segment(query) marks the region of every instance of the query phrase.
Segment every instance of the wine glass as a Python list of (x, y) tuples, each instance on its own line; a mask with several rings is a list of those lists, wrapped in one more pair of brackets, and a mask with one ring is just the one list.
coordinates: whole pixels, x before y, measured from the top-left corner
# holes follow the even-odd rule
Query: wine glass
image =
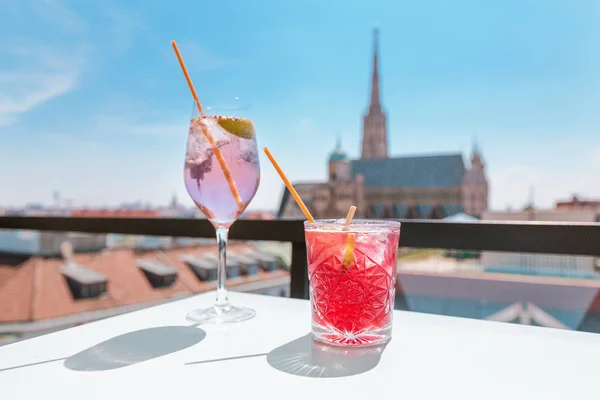
[(250, 119), (240, 117), (240, 114), (248, 113), (249, 107), (243, 105), (237, 97), (231, 100), (211, 106), (207, 104), (202, 115), (199, 105), (195, 101), (187, 142), (184, 170), (184, 180), (187, 191), (191, 198), (216, 229), (218, 252), (217, 294), (216, 302), (212, 307), (191, 311), (186, 318), (195, 323), (218, 323), (237, 322), (249, 319), (256, 315), (253, 309), (232, 306), (228, 301), (226, 283), (226, 247), (229, 228), (239, 217), (253, 198), (258, 188), (260, 179), (259, 157), (253, 123)]

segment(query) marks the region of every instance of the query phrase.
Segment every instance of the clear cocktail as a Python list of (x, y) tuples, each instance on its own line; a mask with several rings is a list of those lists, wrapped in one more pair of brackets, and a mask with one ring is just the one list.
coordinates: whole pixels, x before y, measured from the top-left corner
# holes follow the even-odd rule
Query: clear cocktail
[(192, 311), (187, 316), (188, 320), (198, 323), (212, 323), (237, 322), (252, 318), (255, 314), (254, 310), (242, 307), (236, 307), (230, 304), (227, 297), (225, 268), (226, 262), (226, 248), (228, 229), (238, 218), (246, 208), (254, 196), (258, 188), (260, 179), (260, 169), (254, 127), (251, 120), (242, 118), (215, 116), (195, 116), (191, 120), (186, 149), (184, 169), (184, 180), (187, 191), (194, 202), (216, 228), (218, 250), (217, 303), (212, 307)]
[(314, 222), (306, 221), (305, 226), (312, 312), (312, 332), (316, 339), (333, 344), (357, 346), (373, 345), (387, 342), (391, 337), (395, 292), (397, 253), (400, 231), (400, 223), (393, 221), (354, 220), (347, 230), (343, 230), (343, 220), (318, 220)]
[(226, 247), (229, 228), (244, 211), (256, 193), (260, 179), (260, 173), (254, 125), (251, 120), (243, 118), (215, 116), (207, 116), (202, 106), (176, 43), (172, 41), (172, 45), (194, 99), (194, 107), (188, 135), (184, 167), (184, 178), (186, 189), (192, 199), (216, 229), (218, 253), (217, 272), (217, 298), (213, 307), (191, 311), (186, 318), (195, 323), (219, 323), (240, 322), (254, 317), (255, 311), (248, 308), (231, 306), (227, 297), (226, 280)]
[[(254, 196), (259, 185), (260, 171), (253, 124), (250, 120), (240, 118), (216, 116), (208, 116), (191, 119), (186, 151), (184, 171), (184, 180), (187, 191), (194, 202), (214, 225), (230, 225), (239, 217)], [(217, 148), (228, 171), (223, 170), (213, 148)], [(210, 135), (214, 144), (209, 143), (206, 133)], [(235, 194), (231, 189), (231, 181), (235, 185)], [(231, 180), (227, 178), (226, 174), (230, 175)]]

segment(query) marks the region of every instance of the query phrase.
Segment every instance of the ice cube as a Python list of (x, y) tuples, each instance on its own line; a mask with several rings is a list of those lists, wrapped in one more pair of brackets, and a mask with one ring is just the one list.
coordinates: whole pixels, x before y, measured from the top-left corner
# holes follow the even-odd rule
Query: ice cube
[(212, 158), (208, 158), (203, 162), (199, 164), (195, 164), (190, 167), (190, 177), (198, 181), (198, 185), (199, 185), (199, 181), (203, 179), (204, 178), (204, 174), (210, 172), (212, 168)]
[(212, 147), (205, 133), (205, 129), (213, 139), (216, 147), (219, 148), (231, 142), (232, 140), (224, 130), (218, 125), (214, 119), (210, 118), (199, 118), (191, 122), (185, 158), (187, 165), (191, 166), (203, 164), (212, 157), (213, 153)]
[(251, 163), (258, 163), (258, 153), (256, 143), (254, 140), (248, 139), (240, 139), (239, 144), (239, 149), (237, 157), (239, 159)]
[(344, 226), (345, 220), (346, 219), (339, 219), (334, 221), (334, 223), (329, 224), (322, 226), (321, 230), (332, 231), (342, 231)]

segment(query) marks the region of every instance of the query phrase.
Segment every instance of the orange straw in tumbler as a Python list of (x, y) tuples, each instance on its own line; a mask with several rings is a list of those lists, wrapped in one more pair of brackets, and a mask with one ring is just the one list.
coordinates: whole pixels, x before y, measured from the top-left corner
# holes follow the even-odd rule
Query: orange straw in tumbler
[(316, 222), (298, 194), (284, 173), (281, 169), (276, 161), (270, 152), (267, 147), (264, 147), (264, 151), (283, 181), (285, 185), (300, 208), (306, 217), (310, 222)]

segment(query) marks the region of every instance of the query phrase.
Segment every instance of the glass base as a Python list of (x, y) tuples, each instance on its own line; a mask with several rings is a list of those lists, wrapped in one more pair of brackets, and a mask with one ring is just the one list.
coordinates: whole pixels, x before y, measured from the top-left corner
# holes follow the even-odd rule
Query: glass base
[(204, 309), (194, 310), (187, 314), (186, 319), (191, 322), (198, 324), (214, 324), (233, 323), (248, 320), (254, 317), (256, 313), (253, 309), (247, 308), (235, 307), (231, 305), (223, 306), (216, 306)]
[(387, 343), (391, 340), (392, 330), (392, 324), (391, 322), (382, 327), (372, 329), (358, 333), (348, 332), (344, 332), (328, 327), (322, 326), (313, 320), (312, 325), (312, 330), (313, 338), (319, 342), (334, 346), (351, 347), (366, 347), (383, 345)]

